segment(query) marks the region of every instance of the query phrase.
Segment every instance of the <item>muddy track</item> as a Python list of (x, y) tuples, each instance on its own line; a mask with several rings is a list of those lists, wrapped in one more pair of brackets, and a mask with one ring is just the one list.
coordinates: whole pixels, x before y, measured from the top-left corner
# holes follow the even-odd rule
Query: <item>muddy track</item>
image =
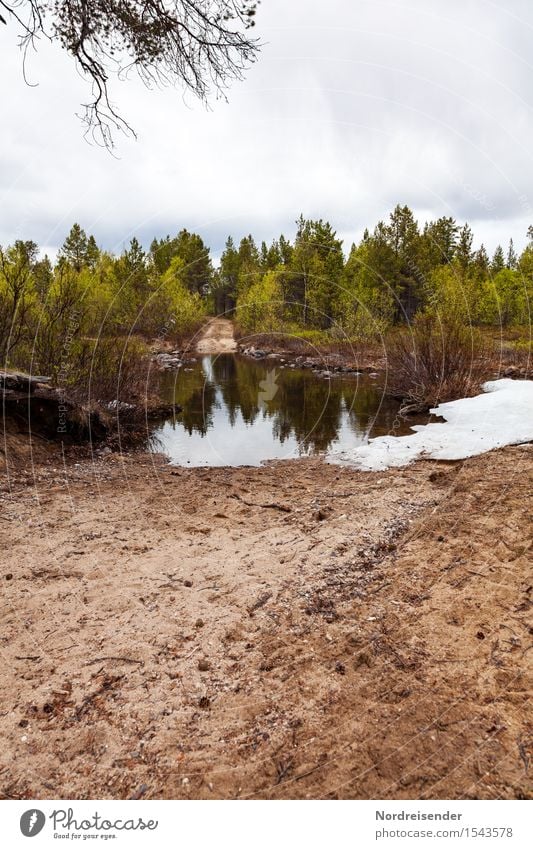
[(200, 333), (199, 338), (196, 344), (196, 352), (203, 354), (208, 354), (231, 353), (235, 351), (237, 346), (234, 336), (233, 324), (229, 319), (219, 318), (212, 318), (205, 326)]

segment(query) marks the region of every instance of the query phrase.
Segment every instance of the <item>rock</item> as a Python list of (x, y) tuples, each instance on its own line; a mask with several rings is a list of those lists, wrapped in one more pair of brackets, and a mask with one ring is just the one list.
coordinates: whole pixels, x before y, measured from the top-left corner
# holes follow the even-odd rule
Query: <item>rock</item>
[(515, 366), (508, 366), (503, 372), (503, 376), (506, 377), (519, 377), (521, 373), (519, 368)]
[(154, 359), (162, 370), (176, 370), (182, 367), (183, 364), (181, 358), (174, 351), (172, 354), (164, 353), (160, 353), (155, 355)]
[[(42, 384), (47, 384), (51, 381), (51, 377), (27, 375), (21, 372), (10, 372), (0, 371), (0, 391), (11, 390), (28, 394), (33, 394)], [(48, 385), (45, 390), (49, 390)]]

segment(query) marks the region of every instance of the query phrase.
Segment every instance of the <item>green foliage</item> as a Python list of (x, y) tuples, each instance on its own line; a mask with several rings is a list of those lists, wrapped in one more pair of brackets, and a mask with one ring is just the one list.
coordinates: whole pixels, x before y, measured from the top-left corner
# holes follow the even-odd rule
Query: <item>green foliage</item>
[(173, 259), (177, 257), (183, 261), (183, 268), (182, 279), (189, 292), (196, 294), (206, 294), (212, 282), (213, 272), (209, 249), (198, 234), (190, 233), (184, 228), (172, 240), (169, 236), (160, 240), (154, 239), (150, 247), (150, 259), (156, 273), (160, 275), (164, 274), (170, 266)]
[(409, 323), (429, 311), (439, 320), (480, 327), (530, 327), (533, 295), (533, 227), (529, 232), (530, 243), (518, 257), (511, 239), (506, 255), (499, 246), (491, 261), (483, 245), (475, 251), (470, 225), (459, 226), (451, 216), (427, 223), (421, 230), (409, 207), (398, 205), (386, 221), (379, 221), (373, 231), (366, 230), (345, 259), (340, 238), (328, 221), (299, 218), (293, 243), (283, 235), (258, 247), (251, 234), (237, 242), (228, 237), (218, 268), (214, 271), (208, 249), (200, 236), (183, 229), (175, 236), (154, 240), (147, 254), (135, 237), (119, 257), (98, 249), (95, 238), (74, 223), (53, 266), (48, 257), (40, 258), (36, 243), (20, 240), (0, 251), (0, 352), (4, 364), (48, 373), (58, 381), (69, 380), (70, 370), (79, 376), (87, 340), (134, 336), (177, 340), (194, 332), (209, 312), (235, 314), (243, 330), (266, 334), (281, 330), (322, 341), (376, 339), (394, 326)]
[(237, 316), (240, 324), (245, 330), (266, 332), (279, 331), (283, 325), (284, 313), (284, 299), (279, 273), (275, 271), (268, 271), (265, 275), (260, 278), (248, 288), (245, 295), (239, 300)]
[[(171, 257), (165, 271), (160, 273), (135, 237), (121, 256), (115, 257), (98, 249), (94, 237), (88, 236), (79, 225), (74, 225), (60, 251), (55, 268), (48, 258), (39, 259), (36, 243), (20, 241), (0, 252), (0, 342), (3, 364), (49, 375), (58, 383), (68, 384), (73, 376), (79, 381), (86, 359), (87, 341), (139, 334), (150, 337), (178, 338), (197, 329), (206, 314), (206, 300), (191, 283), (191, 262), (177, 255)], [(200, 244), (183, 230), (177, 246)]]
[(337, 302), (335, 316), (338, 327), (350, 338), (369, 338), (382, 334), (392, 321), (395, 311), (395, 303), (394, 294), (379, 269), (386, 274), (387, 262), (391, 268), (393, 261), (392, 254), (376, 240), (368, 238), (357, 247), (353, 246), (345, 267), (340, 294)]

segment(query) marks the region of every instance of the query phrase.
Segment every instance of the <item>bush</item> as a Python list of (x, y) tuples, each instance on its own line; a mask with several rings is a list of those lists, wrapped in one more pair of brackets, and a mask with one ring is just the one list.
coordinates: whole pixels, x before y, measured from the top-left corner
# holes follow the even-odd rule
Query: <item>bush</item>
[(157, 376), (150, 362), (147, 347), (138, 338), (100, 337), (96, 339), (84, 339), (74, 354), (72, 368), (66, 382), (69, 397), (90, 405), (115, 403), (137, 404), (157, 394), (152, 385)]
[(389, 392), (404, 401), (404, 412), (424, 412), (442, 402), (470, 396), (479, 392), (481, 382), (487, 370), (488, 362), (480, 334), (472, 329), (464, 326), (456, 319), (443, 320), (431, 315), (423, 315), (416, 318), (411, 328), (397, 333), (387, 346), (387, 379)]

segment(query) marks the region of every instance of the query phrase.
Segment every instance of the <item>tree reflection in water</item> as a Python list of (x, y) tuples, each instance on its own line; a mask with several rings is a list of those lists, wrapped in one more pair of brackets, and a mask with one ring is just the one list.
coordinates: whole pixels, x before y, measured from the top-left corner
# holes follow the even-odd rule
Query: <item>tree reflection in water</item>
[[(154, 430), (151, 441), (152, 450), (163, 450), (175, 463), (197, 465), (256, 465), (267, 459), (322, 453), (334, 448), (351, 448), (366, 442), (369, 437), (391, 432), (398, 412), (398, 403), (384, 396), (382, 389), (366, 376), (335, 376), (329, 379), (299, 368), (280, 368), (279, 361), (272, 359), (256, 361), (228, 354), (207, 356), (192, 366), (162, 375), (162, 393), (165, 399), (180, 405), (183, 411), (173, 420), (160, 423)], [(396, 433), (409, 431), (405, 426)]]

